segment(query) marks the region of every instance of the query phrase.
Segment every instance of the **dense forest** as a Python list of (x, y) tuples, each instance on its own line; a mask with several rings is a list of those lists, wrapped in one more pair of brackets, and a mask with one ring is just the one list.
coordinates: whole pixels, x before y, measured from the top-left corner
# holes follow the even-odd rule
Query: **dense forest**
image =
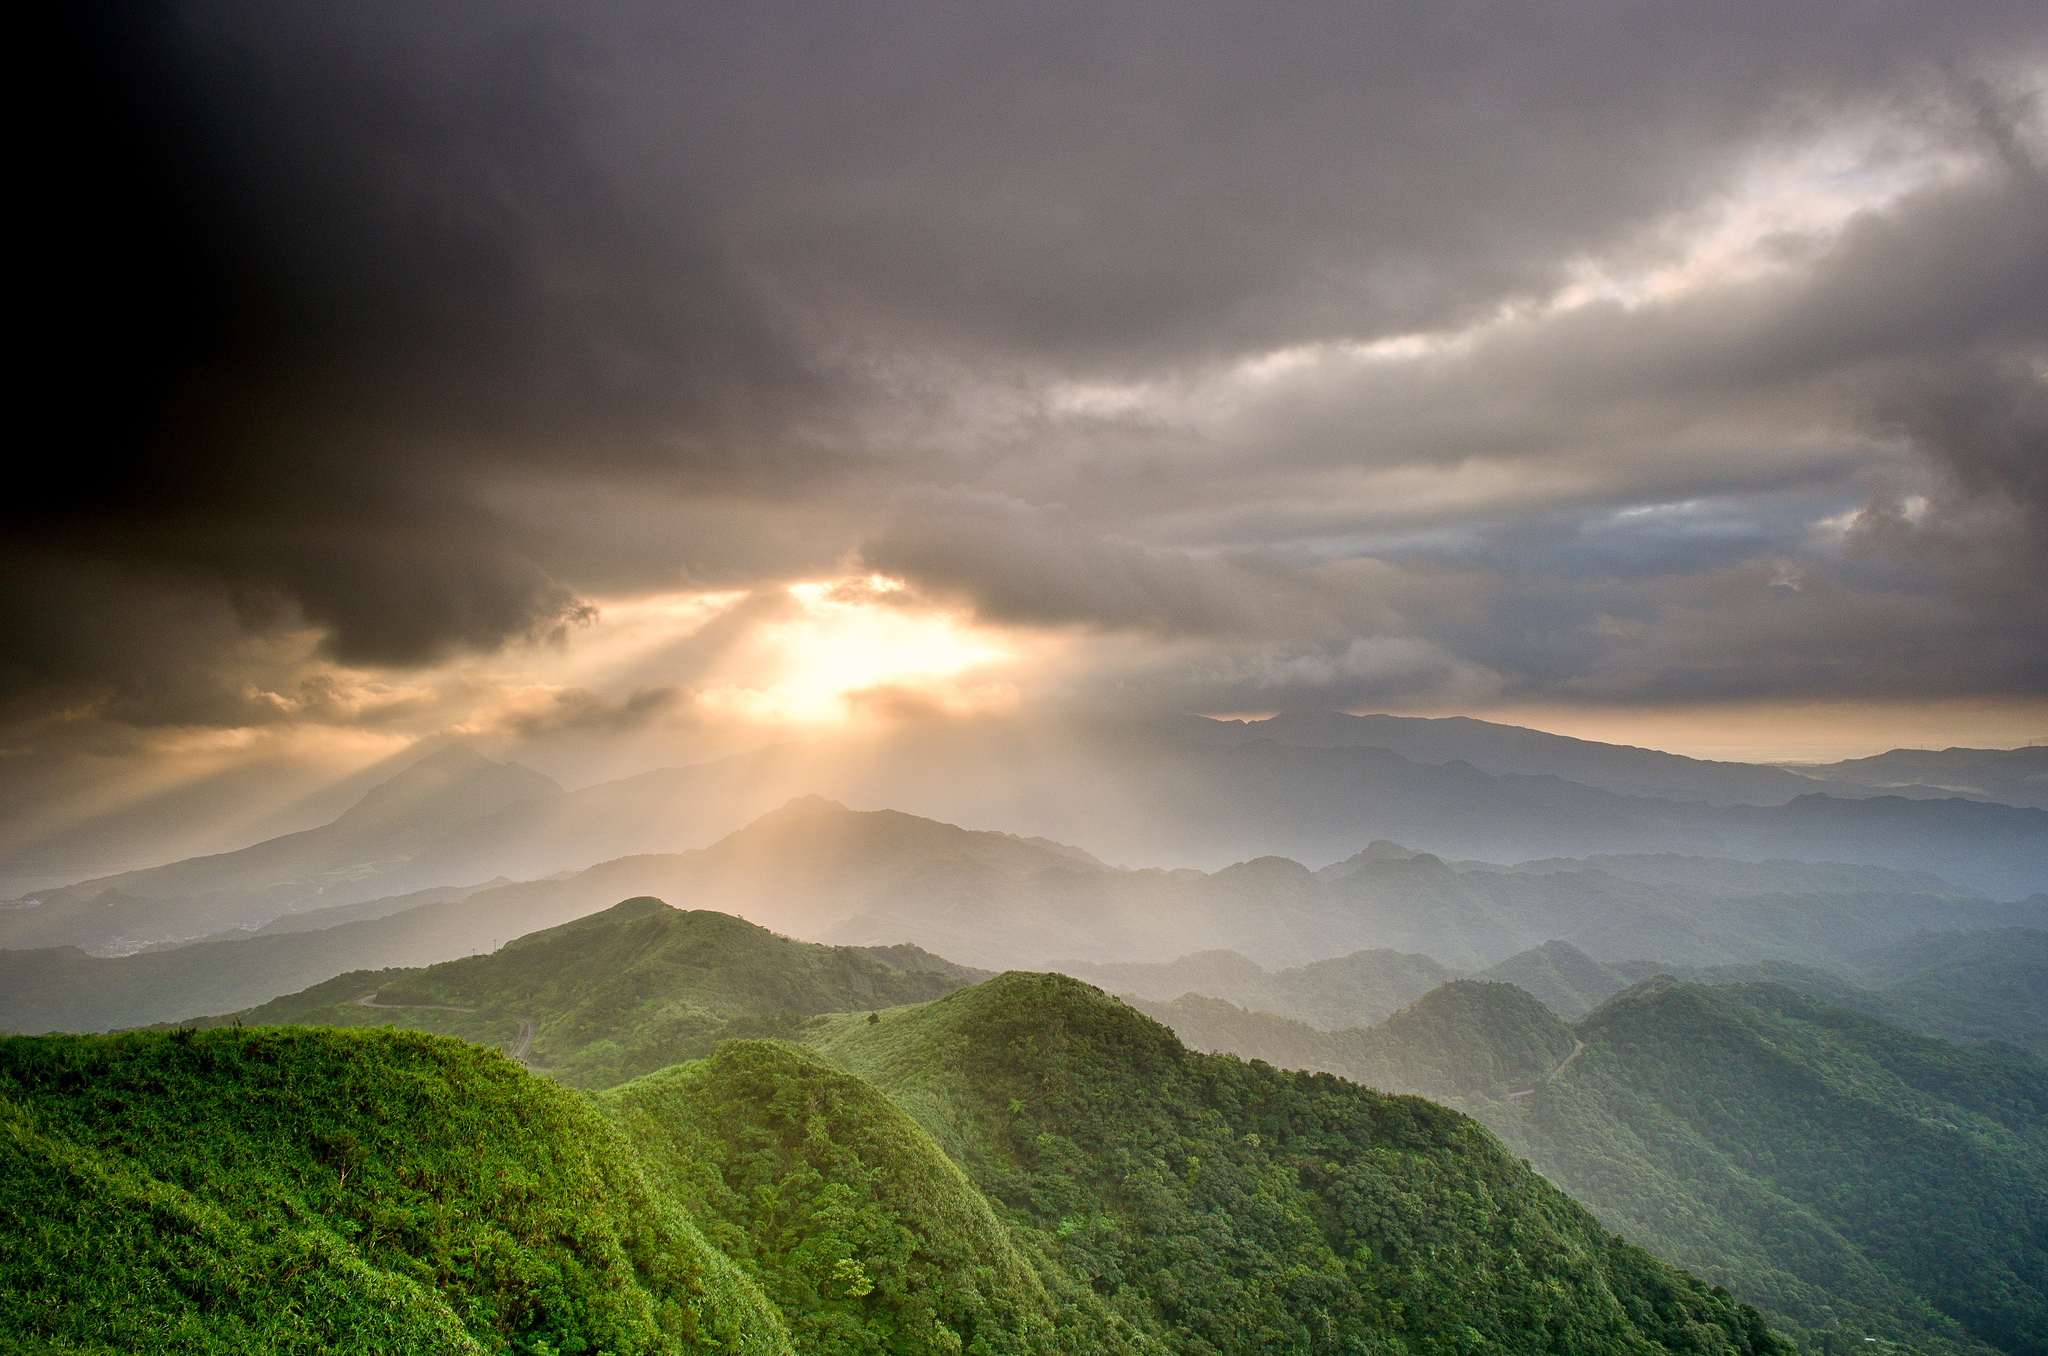
[(1163, 1028), (1096, 990), (1060, 976), (1007, 975), (923, 1006), (825, 1020), (813, 1034), (823, 1059), (786, 1043), (741, 1041), (595, 1097), (535, 1076), (498, 1052), (420, 1032), (247, 1027), (105, 1036), (12, 1038), (0, 1044), (0, 1090), (8, 1131), (0, 1193), (14, 1227), (0, 1270), (0, 1329), (50, 1350), (437, 1351), (1204, 1352), (1303, 1351), (1733, 1353), (1789, 1352), (1755, 1311), (1616, 1238), (1464, 1116), (1417, 1100), (1188, 1051)]
[(1423, 1093), (1471, 1113), (1616, 1230), (1758, 1304), (1788, 1331), (1817, 1344), (1830, 1332), (1854, 1331), (1933, 1352), (2041, 1352), (2048, 1327), (2048, 1073), (2012, 1044), (1963, 1049), (1772, 984), (1698, 985), (1665, 976), (1623, 990), (1572, 1026), (1513, 985), (1462, 981), (1444, 986), (1374, 1028), (1330, 1031), (1191, 994), (1167, 1003), (1134, 1000), (1196, 1048), (1234, 1051), (1288, 1067), (1328, 1070), (1376, 1087)]

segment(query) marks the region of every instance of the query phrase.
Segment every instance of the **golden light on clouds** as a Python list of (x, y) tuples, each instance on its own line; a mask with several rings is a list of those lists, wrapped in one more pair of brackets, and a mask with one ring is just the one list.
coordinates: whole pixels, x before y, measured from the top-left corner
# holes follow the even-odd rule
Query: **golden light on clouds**
[(895, 596), (902, 590), (893, 580), (870, 578), (797, 584), (787, 589), (792, 608), (755, 624), (696, 693), (696, 707), (705, 717), (768, 725), (836, 724), (858, 717), (874, 707), (862, 698), (879, 693), (897, 694), (954, 713), (1012, 705), (1018, 693), (1014, 684), (993, 676), (995, 668), (1017, 657), (1003, 640), (950, 612), (904, 605)]

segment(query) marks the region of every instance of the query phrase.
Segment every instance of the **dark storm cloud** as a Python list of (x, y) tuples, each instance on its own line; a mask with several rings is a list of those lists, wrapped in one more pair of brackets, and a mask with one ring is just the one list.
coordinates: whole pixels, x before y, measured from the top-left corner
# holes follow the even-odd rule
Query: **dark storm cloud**
[[(1541, 550), (1506, 561), (1518, 516), (1556, 514), (1579, 539), (1624, 507), (1721, 495), (1871, 504), (1868, 437), (1899, 439), (1947, 475), (1952, 497), (1887, 537), (1922, 602), (1830, 613), (1950, 641), (1998, 611), (1967, 588), (2015, 569), (1964, 549), (1928, 565), (1941, 525), (1988, 496), (2041, 516), (2044, 231), (2039, 168), (1999, 82), (2047, 49), (2038, 4), (1347, 6), (288, 5), (103, 5), (72, 12), (52, 49), (75, 96), (73, 131), (38, 160), (40, 254), (53, 280), (29, 387), (53, 423), (48, 494), (9, 501), (1, 671), (12, 694), (130, 693), (129, 720), (236, 722), (252, 638), (307, 625), (342, 662), (403, 665), (573, 632), (592, 593), (687, 580), (744, 588), (860, 550), (869, 564), (972, 599), (992, 618), (1262, 645), (1242, 682), (1365, 683), (1480, 664), (1511, 685), (1656, 684), (1691, 663), (1615, 619), (1748, 616), (1744, 581), (1797, 544), (1785, 522), (1733, 549), (1725, 537), (1581, 555), (1570, 570), (1649, 579), (1624, 598), (1604, 579), (1538, 596), (1514, 577), (1547, 570)], [(1655, 255), (1652, 227), (1726, 187), (1746, 165), (1841, 121), (1888, 117), (2003, 165), (1861, 223), (1787, 276), (1637, 313), (1595, 305), (1453, 357), (1289, 386), (1226, 417), (1124, 421), (1040, 414), (1045, 382), (1196, 381), (1262, 349), (1454, 328), (1553, 294), (1588, 255)], [(1493, 566), (1348, 561), (1314, 541), (1452, 524), (1491, 537)], [(1370, 469), (1446, 471), (1486, 458), (1512, 468), (1483, 508), (1352, 483)], [(1869, 680), (1853, 661), (1795, 666), (1811, 687)], [(1854, 650), (1868, 638), (1845, 623), (1806, 633)], [(562, 720), (627, 720), (600, 697)]]

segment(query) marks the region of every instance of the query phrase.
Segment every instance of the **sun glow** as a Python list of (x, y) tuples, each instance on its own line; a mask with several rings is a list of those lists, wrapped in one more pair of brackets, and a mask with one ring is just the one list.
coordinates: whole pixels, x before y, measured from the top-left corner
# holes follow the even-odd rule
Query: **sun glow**
[(991, 678), (990, 669), (1016, 657), (999, 639), (949, 612), (904, 606), (896, 581), (873, 577), (797, 584), (786, 589), (791, 606), (784, 613), (758, 621), (717, 666), (715, 680), (697, 689), (696, 706), (700, 714), (760, 724), (813, 724), (842, 722), (884, 705), (912, 704), (955, 712), (1007, 706), (1016, 701), (1015, 685)]

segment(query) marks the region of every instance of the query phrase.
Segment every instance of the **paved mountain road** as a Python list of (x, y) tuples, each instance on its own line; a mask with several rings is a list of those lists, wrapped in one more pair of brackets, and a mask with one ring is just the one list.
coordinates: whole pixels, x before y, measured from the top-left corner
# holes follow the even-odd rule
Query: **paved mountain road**
[[(1575, 1049), (1545, 1076), (1544, 1083), (1554, 1081), (1564, 1070), (1586, 1048), (1586, 1043), (1575, 1039)], [(1519, 1100), (1526, 1097), (1536, 1090), (1533, 1086), (1505, 1094), (1507, 1100)]]

